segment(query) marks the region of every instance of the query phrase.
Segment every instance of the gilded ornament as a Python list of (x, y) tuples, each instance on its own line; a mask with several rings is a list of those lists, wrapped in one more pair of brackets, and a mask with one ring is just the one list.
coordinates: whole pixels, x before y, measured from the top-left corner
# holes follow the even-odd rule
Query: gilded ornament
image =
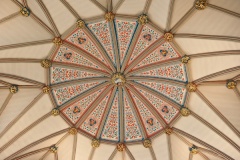
[(28, 17), (30, 14), (30, 10), (28, 8), (24, 7), (25, 8), (21, 8), (20, 11), (20, 12), (23, 16)]
[(119, 73), (115, 73), (112, 77), (112, 79), (111, 80), (114, 85), (119, 85), (117, 86), (123, 85), (126, 81), (126, 80), (123, 74)]
[(193, 146), (189, 148), (189, 151), (193, 154), (197, 154), (198, 152), (198, 147), (194, 145)]
[(146, 14), (142, 14), (144, 15), (140, 15), (138, 18), (138, 23), (142, 25), (144, 25), (148, 23), (148, 18)]
[(93, 148), (98, 148), (100, 145), (100, 141), (97, 139), (92, 139), (92, 143), (91, 144)]
[(237, 82), (233, 80), (227, 80), (226, 86), (228, 89), (232, 89), (236, 88), (237, 84)]
[(18, 92), (18, 86), (16, 85), (11, 85), (9, 89), (10, 91), (10, 93), (14, 94)]
[(43, 93), (44, 93), (48, 94), (50, 91), (51, 90), (50, 86), (44, 86), (42, 89)]
[(165, 131), (165, 133), (169, 135), (172, 134), (173, 130), (172, 128), (166, 128)]
[(51, 153), (56, 153), (58, 149), (59, 148), (54, 145), (50, 147), (49, 150)]
[(41, 61), (41, 66), (44, 68), (50, 68), (52, 66), (52, 62), (50, 60), (46, 59), (45, 59)]
[(124, 151), (126, 147), (124, 143), (121, 143), (117, 144), (117, 149), (119, 152), (123, 152)]
[(152, 146), (151, 141), (150, 139), (145, 139), (143, 142), (143, 146), (146, 148), (150, 148)]
[(188, 57), (190, 56), (184, 55), (181, 60), (181, 61), (183, 64), (187, 64), (190, 60), (192, 58)]
[(172, 33), (168, 32), (164, 34), (164, 37), (166, 41), (171, 42), (173, 41), (173, 37), (174, 37)]
[(55, 37), (52, 41), (54, 44), (59, 46), (63, 44), (63, 40), (59, 37)]
[(191, 113), (189, 109), (185, 107), (182, 107), (180, 111), (182, 116), (186, 116), (185, 117), (190, 115), (190, 113)]
[(113, 21), (113, 20), (115, 16), (115, 14), (111, 12), (107, 12), (105, 15), (105, 20), (108, 21)]
[(73, 127), (74, 128), (70, 128), (68, 132), (69, 134), (76, 135), (77, 133), (77, 129)]
[(51, 112), (53, 116), (55, 116), (59, 115), (59, 109), (58, 108), (54, 108), (54, 110), (53, 108)]
[(85, 22), (82, 20), (78, 20), (76, 23), (77, 27), (80, 28), (84, 28), (85, 26)]
[(207, 6), (207, 0), (197, 0), (195, 3), (195, 8), (198, 10), (204, 10)]
[(197, 89), (197, 85), (193, 83), (189, 82), (191, 83), (188, 83), (186, 87), (189, 92), (195, 92)]

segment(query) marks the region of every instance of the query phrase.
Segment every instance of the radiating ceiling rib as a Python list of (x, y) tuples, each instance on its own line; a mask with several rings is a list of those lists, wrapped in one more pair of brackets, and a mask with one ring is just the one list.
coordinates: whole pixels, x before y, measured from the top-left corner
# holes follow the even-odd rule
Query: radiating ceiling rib
[(226, 124), (227, 125), (233, 130), (238, 137), (240, 137), (240, 133), (229, 121), (211, 102), (197, 89), (196, 92), (199, 97), (215, 112)]
[(224, 139), (229, 143), (236, 149), (240, 152), (240, 146), (239, 146), (232, 140), (226, 135), (219, 130), (208, 122), (201, 117), (197, 114), (195, 112), (191, 111), (191, 115), (200, 121), (216, 133)]
[(58, 160), (58, 152), (57, 152), (55, 153), (54, 154), (54, 160)]
[(0, 134), (0, 138), (2, 138), (3, 135), (17, 122), (30, 108), (32, 108), (35, 103), (38, 102), (38, 101), (43, 95), (42, 91), (41, 93), (36, 96), (33, 101), (31, 101), (29, 105), (14, 119), (6, 126)]
[[(19, 155), (25, 151), (26, 151), (31, 148), (39, 144), (52, 138), (62, 134), (63, 133), (67, 132), (69, 129), (70, 128), (66, 128), (66, 129), (61, 130), (51, 134), (36, 141), (31, 143), (31, 144), (28, 145), (23, 148), (22, 148), (14, 153), (5, 159), (12, 159), (12, 158), (17, 156), (18, 155)], [(50, 148), (48, 147), (47, 147), (48, 149)]]
[(116, 4), (112, 10), (113, 13), (116, 13), (119, 8), (123, 3), (125, 0), (119, 0), (117, 4)]
[(169, 160), (173, 160), (173, 155), (172, 157), (173, 152), (172, 151), (171, 140), (171, 136), (167, 134), (166, 136), (167, 138), (167, 144), (168, 150), (168, 154), (169, 158), (168, 156)]
[(24, 6), (17, 0), (12, 0), (15, 4), (21, 8)]
[(206, 155), (201, 152), (197, 153), (205, 160), (210, 160)]
[(93, 3), (100, 9), (104, 12), (106, 13), (107, 11), (107, 9), (96, 0), (89, 0)]
[(106, 0), (107, 2), (107, 10), (108, 12), (112, 12), (113, 7), (112, 4), (112, 0)]
[(8, 16), (3, 18), (4, 19), (0, 19), (0, 24), (7, 21), (20, 15), (19, 12), (20, 11), (13, 13), (9, 15)]
[(44, 4), (42, 0), (37, 0), (38, 3), (43, 11), (45, 15), (49, 21), (51, 25), (54, 30), (55, 37), (60, 37), (60, 34), (57, 27), (56, 26), (56, 25), (53, 20), (51, 15), (50, 14), (48, 10)]
[(198, 84), (205, 81), (210, 79), (221, 75), (228, 74), (231, 72), (237, 71), (240, 70), (240, 66), (236, 66), (238, 67), (235, 67), (227, 69), (214, 73), (210, 74), (200, 78), (193, 81), (195, 84)]
[(215, 157), (225, 160), (225, 158), (224, 158), (218, 154), (215, 153), (207, 149), (199, 147), (198, 150), (202, 152), (199, 153), (208, 153), (214, 156)]
[(167, 20), (166, 29), (165, 28), (166, 32), (169, 32), (171, 24), (173, 10), (174, 8), (174, 4), (175, 0), (170, 0), (169, 8)]
[(236, 86), (233, 90), (236, 94), (236, 97), (237, 95), (240, 101), (240, 92)]
[(115, 149), (112, 153), (108, 159), (109, 160), (113, 160), (113, 159), (117, 153), (118, 152), (116, 147)]
[(37, 120), (33, 122), (33, 123), (26, 128), (24, 129), (15, 136), (0, 148), (0, 153), (6, 149), (7, 148), (19, 138), (27, 132), (32, 128), (34, 127), (41, 122), (47, 118), (51, 116), (51, 113), (48, 113), (46, 114)]
[(115, 85), (114, 88), (110, 96), (109, 103), (108, 101), (107, 107), (104, 113), (103, 114), (102, 122), (99, 127), (96, 138), (99, 139), (100, 139), (103, 128), (105, 123), (107, 119), (107, 114), (108, 116), (109, 111), (111, 108), (113, 99), (114, 99), (117, 88)]
[(126, 87), (130, 89), (133, 94), (134, 92), (134, 96), (135, 94), (137, 98), (138, 97), (139, 100), (142, 101), (142, 102), (153, 114), (160, 123), (162, 127), (166, 127), (167, 124), (164, 120), (160, 114), (158, 114), (158, 111), (156, 111), (155, 107), (151, 106), (153, 105), (147, 101), (141, 94), (142, 93), (140, 93), (134, 88), (128, 84), (126, 84)]
[(141, 120), (140, 116), (137, 114), (137, 109), (135, 105), (131, 96), (129, 92), (125, 86), (123, 86), (124, 93), (125, 93), (127, 98), (130, 103), (130, 107), (131, 106), (133, 111), (136, 116), (136, 118), (139, 123), (141, 132), (142, 132), (143, 139), (145, 139), (147, 136), (147, 134), (142, 121)]
[(171, 33), (176, 33), (177, 30), (183, 23), (185, 21), (195, 12), (196, 12), (196, 10), (194, 6), (190, 8), (187, 12), (188, 13), (184, 13), (186, 14), (173, 26), (170, 30)]
[(122, 64), (121, 70), (122, 74), (125, 70), (125, 68), (129, 60), (134, 49), (134, 46), (137, 42), (138, 38), (140, 35), (143, 27), (142, 25), (138, 25), (138, 26), (135, 32), (134, 36), (132, 40), (132, 44), (129, 48), (126, 54), (126, 56)]
[(151, 4), (152, 0), (146, 0), (143, 12), (143, 14), (148, 14), (148, 11)]
[(178, 33), (174, 34), (174, 37), (179, 38), (194, 38), (201, 39), (216, 40), (223, 40), (236, 42), (240, 42), (240, 38), (239, 37), (229, 36), (212, 35), (210, 35), (196, 34), (182, 33)]
[(7, 85), (5, 86), (9, 88), (11, 85), (12, 84), (5, 81), (1, 80), (0, 79), (0, 84)]
[(0, 63), (40, 63), (41, 61), (41, 59), (37, 59), (23, 58), (0, 58)]
[(174, 132), (187, 137), (188, 138), (202, 145), (207, 148), (208, 148), (214, 152), (220, 155), (229, 160), (234, 160), (234, 159), (224, 153), (212, 146), (207, 143), (206, 143), (203, 141), (183, 131), (174, 127), (173, 128)]
[(191, 58), (200, 58), (212, 56), (221, 56), (226, 55), (224, 56), (233, 55), (240, 55), (240, 50), (227, 50), (225, 51), (218, 51), (212, 52), (198, 53), (190, 55), (187, 55)]
[(131, 152), (128, 148), (127, 146), (125, 150), (125, 151), (131, 160), (135, 160), (135, 159)]
[(65, 0), (60, 0), (70, 12), (74, 15), (76, 19), (81, 19), (81, 18), (71, 5), (69, 4), (70, 3)]
[(49, 147), (43, 147), (45, 148), (38, 149), (24, 154), (19, 156), (12, 159), (8, 159), (11, 157), (9, 157), (4, 160), (18, 160), (23, 159), (29, 156), (39, 153), (43, 152), (49, 149)]
[(75, 160), (77, 148), (77, 135), (78, 134), (74, 135), (73, 144), (72, 156), (72, 160)]
[(0, 109), (0, 117), (1, 115), (6, 107), (7, 107), (7, 105), (11, 99), (13, 95), (14, 94), (10, 92), (2, 105)]
[(122, 86), (119, 86), (118, 89), (119, 102), (120, 112), (120, 142), (123, 143), (125, 138), (124, 130), (125, 126), (124, 121), (124, 105), (123, 101), (124, 103), (123, 94), (123, 90)]
[(155, 153), (152, 147), (148, 148), (151, 154), (152, 158), (152, 160), (157, 160)]
[(80, 49), (77, 47), (65, 41), (64, 41), (63, 45), (66, 47), (70, 48), (71, 49), (77, 53), (83, 56), (84, 57), (85, 57), (98, 65), (102, 68), (106, 70), (105, 71), (111, 74), (112, 74), (112, 70), (111, 70), (102, 62), (96, 58), (91, 55), (90, 55), (86, 52), (84, 50)]
[(226, 9), (212, 4), (210, 3), (208, 3), (208, 7), (210, 7), (214, 9), (218, 10), (231, 15), (236, 17), (240, 18), (240, 14)]

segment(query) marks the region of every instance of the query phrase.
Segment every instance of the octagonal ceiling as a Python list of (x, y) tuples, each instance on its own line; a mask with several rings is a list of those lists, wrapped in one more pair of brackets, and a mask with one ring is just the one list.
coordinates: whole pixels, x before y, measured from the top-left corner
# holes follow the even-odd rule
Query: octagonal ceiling
[(0, 159), (46, 159), (98, 159), (130, 160), (165, 159), (169, 160), (182, 159), (197, 160), (240, 159), (240, 107), (240, 94), (239, 90), (240, 70), (240, 33), (238, 27), (240, 23), (238, 7), (240, 3), (236, 0), (225, 1), (221, 0), (182, 0), (59, 0), (21, 0), (2, 0), (0, 4), (2, 8), (0, 16), (0, 127)]

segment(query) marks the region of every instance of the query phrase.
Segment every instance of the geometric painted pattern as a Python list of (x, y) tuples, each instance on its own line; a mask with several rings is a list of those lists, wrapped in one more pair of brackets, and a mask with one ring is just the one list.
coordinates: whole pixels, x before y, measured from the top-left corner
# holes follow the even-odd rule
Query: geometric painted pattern
[(135, 76), (152, 77), (162, 78), (171, 79), (179, 81), (186, 82), (187, 80), (187, 78), (185, 66), (184, 64), (178, 62), (178, 63), (171, 64), (157, 67), (157, 66), (150, 70), (146, 70), (146, 71), (139, 73), (133, 75)]
[(134, 70), (141, 67), (141, 68), (148, 65), (153, 64), (160, 62), (162, 62), (175, 59), (176, 58), (180, 57), (180, 56), (177, 52), (171, 45), (169, 42), (165, 42), (158, 47), (151, 53), (146, 57), (145, 58), (143, 57), (142, 61), (137, 64), (133, 69)]
[(103, 129), (102, 131), (101, 138), (102, 139), (115, 141), (119, 141), (120, 131), (119, 133), (120, 127), (119, 120), (120, 108), (118, 92), (116, 92), (109, 112)]
[(129, 21), (116, 19), (115, 22), (116, 31), (117, 35), (119, 51), (121, 65), (126, 55), (126, 53), (128, 50), (130, 44), (132, 40), (133, 35), (137, 26), (137, 22), (135, 21)]
[(91, 30), (98, 40), (101, 43), (105, 50), (108, 55), (114, 64), (115, 62), (115, 56), (114, 52), (113, 47), (112, 35), (111, 34), (109, 22), (105, 21), (95, 22), (97, 23), (91, 23), (87, 24), (88, 28)]

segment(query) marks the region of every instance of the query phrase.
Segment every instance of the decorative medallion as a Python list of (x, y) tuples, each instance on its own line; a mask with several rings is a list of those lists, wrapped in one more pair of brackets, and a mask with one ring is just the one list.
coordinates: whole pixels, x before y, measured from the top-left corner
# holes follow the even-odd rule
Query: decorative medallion
[(61, 37), (55, 37), (52, 41), (55, 45), (59, 46), (63, 44), (63, 39), (62, 41)]
[(9, 89), (10, 93), (14, 94), (18, 92), (18, 86), (16, 85), (11, 85)]
[(85, 27), (85, 22), (82, 20), (77, 20), (76, 24), (78, 28), (82, 29), (83, 28)]
[(51, 86), (44, 86), (42, 89), (43, 93), (47, 93), (46, 94), (50, 93), (51, 88), (49, 87)]
[(92, 140), (91, 144), (93, 148), (98, 148), (100, 145), (100, 141), (97, 139), (92, 139)]
[(145, 14), (143, 14), (139, 16), (138, 19), (138, 23), (142, 25), (144, 25), (148, 23), (148, 16)]
[(119, 152), (123, 152), (126, 148), (125, 144), (124, 143), (121, 143), (117, 144), (117, 149)]
[(181, 60), (182, 63), (184, 64), (188, 64), (188, 62), (189, 62), (191, 58), (189, 56), (185, 55), (184, 55)]
[(195, 8), (198, 10), (204, 10), (206, 8), (208, 3), (207, 0), (196, 0), (195, 4)]
[(54, 117), (55, 116), (59, 115), (59, 109), (58, 108), (53, 108), (55, 109), (52, 109), (51, 113)]
[(174, 41), (173, 40), (173, 36), (174, 37), (172, 33), (168, 32), (164, 34), (164, 37), (165, 41), (170, 42)]
[(190, 115), (190, 113), (191, 113), (189, 109), (185, 107), (182, 107), (180, 111), (182, 116), (186, 117)]
[(69, 134), (76, 135), (77, 133), (77, 129), (75, 128), (70, 128), (68, 132)]
[[(125, 147), (124, 143), (137, 143), (142, 142), (148, 148), (151, 144), (148, 140), (165, 129), (161, 124), (160, 118), (168, 125), (184, 110), (172, 105), (176, 103), (183, 107), (187, 95), (187, 87), (188, 77), (185, 63), (177, 61), (181, 56), (170, 42), (174, 36), (170, 33), (166, 33), (165, 37), (157, 30), (148, 23), (147, 15), (141, 15), (138, 20), (119, 18), (110, 12), (106, 14), (106, 20), (95, 21), (85, 24), (82, 20), (77, 21), (78, 28), (76, 28), (62, 40), (79, 49), (74, 50), (64, 45), (59, 46), (53, 55), (51, 60), (44, 61), (44, 66), (50, 70), (49, 86), (53, 86), (50, 92), (57, 106), (52, 111), (53, 116), (61, 114), (72, 126), (79, 126), (76, 129), (90, 137), (97, 137), (102, 140), (112, 143), (118, 144), (121, 152)], [(99, 140), (93, 140), (92, 144), (94, 148), (99, 146)], [(51, 62), (63, 63), (64, 66), (57, 65), (51, 66)], [(68, 132), (75, 134), (77, 130), (73, 129)], [(120, 143), (121, 136), (124, 137), (123, 142)], [(153, 45), (157, 42), (163, 42), (158, 45)], [(85, 26), (89, 31), (81, 29)], [(151, 53), (145, 52), (151, 48)], [(138, 35), (134, 32), (139, 29)], [(114, 52), (118, 50), (119, 56)], [(113, 43), (116, 37), (117, 43)], [(132, 41), (135, 36), (136, 40)], [(144, 138), (147, 135), (148, 139)]]
[(50, 147), (49, 150), (51, 153), (56, 153), (58, 149), (59, 148), (54, 145)]
[(152, 144), (150, 139), (145, 139), (143, 142), (143, 146), (146, 148), (148, 148), (152, 147)]
[(165, 131), (166, 134), (168, 135), (172, 134), (173, 130), (172, 128), (166, 128)]
[(45, 59), (41, 61), (41, 66), (44, 68), (50, 68), (52, 66), (52, 62), (50, 60), (46, 59)]
[(188, 83), (186, 87), (189, 92), (195, 92), (197, 89), (197, 85), (191, 82), (189, 83)]
[(237, 85), (237, 82), (233, 80), (227, 80), (226, 85), (227, 88), (230, 89), (235, 89)]
[(191, 146), (193, 147), (189, 147), (189, 151), (193, 154), (197, 154), (198, 152), (198, 147), (194, 145)]
[(30, 9), (29, 9), (25, 7), (23, 8), (21, 8), (20, 12), (23, 16), (28, 17), (29, 16), (31, 12)]
[(115, 16), (115, 14), (111, 12), (107, 12), (104, 17), (105, 17), (105, 20), (108, 21), (113, 21), (113, 20)]

